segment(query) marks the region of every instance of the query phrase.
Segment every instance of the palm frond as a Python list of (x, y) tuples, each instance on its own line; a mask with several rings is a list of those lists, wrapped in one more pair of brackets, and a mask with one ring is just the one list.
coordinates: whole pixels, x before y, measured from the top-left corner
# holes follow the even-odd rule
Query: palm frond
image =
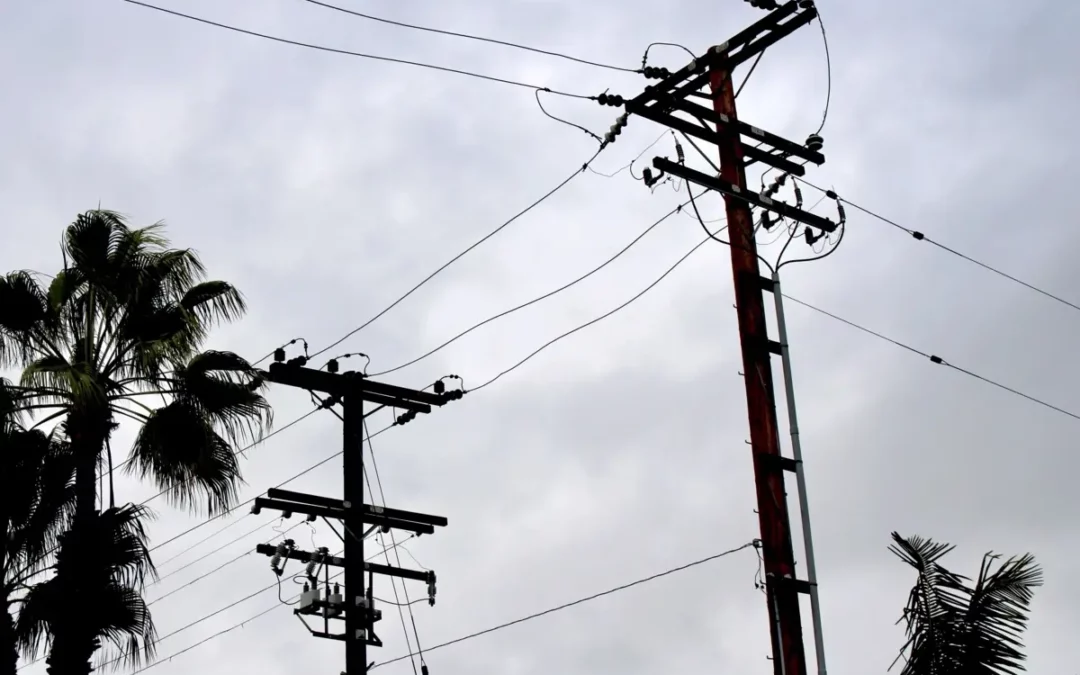
[(226, 511), (235, 503), (241, 482), (239, 465), (229, 443), (214, 430), (212, 422), (204, 412), (190, 405), (175, 400), (150, 414), (135, 440), (126, 470), (145, 479), (152, 479), (172, 502), (184, 508), (193, 508), (205, 498), (209, 513), (213, 515)]
[(96, 610), (99, 636), (112, 645), (113, 649), (101, 651), (101, 663), (113, 669), (136, 668), (153, 659), (156, 652), (157, 631), (147, 604), (140, 593), (131, 588), (114, 584), (101, 594)]
[(49, 317), (47, 299), (41, 287), (29, 272), (17, 271), (0, 277), (0, 368), (12, 366), (31, 358), (35, 351), (33, 335), (36, 330), (42, 330)]
[(112, 251), (116, 243), (128, 229), (122, 215), (112, 211), (95, 209), (77, 215), (75, 220), (66, 228), (64, 240), (64, 251), (71, 260), (71, 266), (77, 268), (93, 284), (99, 287), (107, 287), (111, 274), (110, 260)]
[(233, 321), (240, 318), (246, 311), (246, 304), (241, 293), (229, 283), (222, 281), (207, 281), (194, 285), (187, 289), (179, 304), (186, 310), (197, 315), (202, 323), (209, 325), (219, 321)]
[[(55, 356), (41, 358), (26, 365), (22, 373), (20, 384), (31, 392), (30, 401), (56, 405), (71, 404), (73, 408), (95, 409), (107, 404), (107, 396), (101, 384), (89, 369), (85, 363), (74, 365), (63, 358)], [(59, 394), (51, 392), (64, 392)]]
[(266, 385), (259, 371), (239, 355), (221, 351), (206, 351), (192, 358), (186, 366), (177, 370), (172, 379), (174, 395), (178, 401), (204, 411), (234, 445), (258, 441), (272, 424), (272, 409), (260, 392)]

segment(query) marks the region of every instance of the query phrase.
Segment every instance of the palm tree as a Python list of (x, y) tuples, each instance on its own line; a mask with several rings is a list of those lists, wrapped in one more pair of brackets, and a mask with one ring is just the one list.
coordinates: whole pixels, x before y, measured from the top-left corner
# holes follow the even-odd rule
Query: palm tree
[[(132, 230), (114, 211), (92, 210), (78, 216), (66, 230), (63, 242), (64, 269), (44, 288), (36, 275), (21, 270), (0, 278), (0, 367), (22, 365), (22, 409), (41, 415), (38, 425), (56, 419), (68, 437), (75, 462), (75, 516), (60, 553), (76, 560), (95, 553), (95, 537), (107, 532), (97, 511), (99, 463), (104, 465), (109, 476), (110, 508), (115, 506), (110, 438), (120, 419), (134, 420), (141, 425), (125, 469), (155, 482), (176, 505), (195, 509), (204, 498), (210, 513), (221, 513), (235, 503), (241, 476), (234, 446), (258, 439), (271, 425), (271, 409), (260, 392), (266, 384), (253, 366), (234, 353), (199, 350), (213, 324), (237, 318), (246, 310), (241, 294), (223, 281), (204, 281), (205, 270), (197, 255), (189, 249), (170, 249), (160, 224)], [(96, 616), (83, 612), (68, 612), (50, 616), (54, 656), (62, 644), (72, 660), (55, 663), (83, 664), (97, 643)], [(63, 565), (58, 558), (56, 587), (75, 597), (100, 598), (109, 565)], [(126, 527), (144, 513), (137, 509), (125, 513)]]
[(19, 637), (16, 632), (12, 610), (21, 605), (32, 579), (43, 571), (48, 550), (56, 545), (58, 534), (69, 518), (74, 504), (73, 480), (74, 468), (69, 447), (53, 435), (47, 435), (39, 430), (27, 430), (21, 426), (17, 409), (18, 395), (9, 382), (0, 378), (0, 574), (0, 584), (4, 613), (0, 620), (0, 646), (4, 651), (0, 674), (13, 675), (17, 669)]
[[(93, 670), (92, 657), (104, 641), (119, 653), (116, 657), (104, 660), (106, 664), (118, 663), (136, 667), (154, 655), (156, 631), (147, 606), (141, 595), (145, 580), (156, 575), (149, 553), (143, 523), (151, 514), (142, 506), (128, 505), (120, 508), (113, 507), (84, 521), (76, 520), (71, 530), (60, 535), (60, 545), (56, 556), (55, 575), (48, 580), (31, 588), (24, 601), (17, 626), (22, 651), (36, 654), (44, 641), (48, 645), (47, 672), (51, 675), (89, 675)], [(69, 618), (74, 614), (82, 616), (78, 622)]]
[(1042, 584), (1042, 572), (1031, 554), (1009, 558), (995, 569), (992, 564), (1001, 557), (990, 552), (985, 554), (975, 581), (944, 568), (939, 562), (954, 546), (915, 536), (904, 538), (894, 531), (890, 550), (917, 571), (918, 576), (901, 619), (906, 623), (907, 641), (900, 653), (907, 659), (901, 675), (1009, 675), (1024, 672), (1021, 636), (1026, 627), (1034, 589)]

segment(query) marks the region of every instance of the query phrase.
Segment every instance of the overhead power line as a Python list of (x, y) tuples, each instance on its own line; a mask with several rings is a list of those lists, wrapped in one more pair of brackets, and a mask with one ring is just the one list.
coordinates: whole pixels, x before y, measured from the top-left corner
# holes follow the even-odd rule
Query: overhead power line
[(605, 148), (601, 147), (596, 153), (577, 169), (549, 191), (477, 241), (463, 250), (426, 277), (401, 296), (371, 318), (342, 337), (311, 355), (312, 359), (335, 347), (362, 330), (383, 316), (440, 273), (539, 205), (563, 188), (576, 177), (585, 171), (588, 167)]
[(305, 0), (312, 4), (320, 6), (360, 18), (405, 28), (489, 43), (559, 58), (587, 65), (618, 71), (630, 73), (639, 73), (639, 69), (628, 68), (585, 59), (563, 53), (542, 49), (508, 41), (474, 35), (402, 22), (359, 12), (316, 0)]
[[(1021, 279), (1002, 270), (934, 240), (922, 232), (904, 226), (899, 223), (856, 203), (842, 197), (835, 197), (840, 201), (874, 218), (908, 234), (918, 241), (924, 241), (944, 251), (1017, 284), (1027, 288), (1074, 310), (1080, 311), (1079, 305)], [(799, 177), (799, 181), (830, 196), (834, 196), (835, 192), (818, 186)]]
[(680, 265), (707, 242), (711, 241), (714, 235), (725, 229), (726, 225), (708, 236), (692, 248), (656, 279), (646, 287), (623, 303), (607, 312), (564, 333), (550, 340), (516, 363), (470, 391), (475, 392), (488, 386), (507, 374), (517, 369), (536, 356), (545, 349), (573, 334), (599, 322), (613, 315), (639, 299), (652, 289), (675, 270)]
[(556, 295), (582, 282), (608, 266), (627, 252), (653, 230), (672, 216), (680, 212), (690, 201), (679, 205), (654, 222), (621, 249), (599, 265), (571, 281), (559, 287), (502, 312), (485, 319), (465, 330), (422, 355), (396, 367), (377, 373), (371, 374), (372, 378), (392, 373), (412, 365), (433, 355), (478, 328)]
[[(481, 631), (439, 644), (424, 650), (428, 652), (455, 644), (582, 604), (609, 595), (722, 558), (756, 545), (756, 540), (738, 547), (625, 584), (588, 596)], [(276, 601), (274, 605), (242, 621), (210, 635), (190, 646), (161, 658), (131, 674), (136, 675), (158, 664), (168, 661), (247, 624), (279, 608), (281, 604)], [(376, 664), (372, 668), (380, 667), (419, 655), (412, 653)], [(297, 593), (290, 601), (300, 597)]]
[(944, 366), (998, 388), (1002, 390), (1074, 419), (1080, 420), (1080, 415), (1055, 405), (989, 378), (951, 363), (936, 355), (923, 351), (890, 337), (791, 296), (784, 294), (785, 298), (835, 320), (929, 360), (935, 364)]
[(140, 0), (122, 0), (125, 2), (204, 24), (247, 35), (294, 46), (326, 52), (372, 60), (413, 66), (443, 72), (457, 74), (503, 84), (532, 89), (541, 89), (557, 95), (590, 100), (591, 96), (564, 92), (546, 87), (450, 67), (329, 47), (279, 37), (250, 30), (191, 15), (147, 3)]
[[(716, 554), (643, 578), (585, 597), (480, 631), (441, 643), (427, 649), (428, 652), (472, 639), (547, 615), (561, 611), (599, 598), (617, 593), (642, 584), (716, 560), (757, 545), (757, 539), (735, 548)], [(369, 670), (396, 662), (412, 656), (408, 654), (373, 665)]]

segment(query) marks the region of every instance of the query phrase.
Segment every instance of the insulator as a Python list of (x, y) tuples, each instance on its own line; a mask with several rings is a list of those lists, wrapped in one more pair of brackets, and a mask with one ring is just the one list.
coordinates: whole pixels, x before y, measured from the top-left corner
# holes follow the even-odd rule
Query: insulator
[(787, 173), (783, 173), (776, 179), (776, 183), (780, 186), (785, 185), (788, 175)]
[(280, 575), (279, 565), (288, 548), (286, 542), (282, 542), (278, 544), (272, 557), (270, 563), (273, 570)]
[(685, 163), (685, 157), (683, 147), (677, 141), (675, 147), (679, 163)]
[(429, 675), (429, 673), (428, 666), (425, 664), (421, 664), (421, 675)]
[(273, 354), (273, 358), (275, 362), (281, 362), (285, 360), (285, 352), (284, 348), (278, 347), (280, 348), (275, 349)]
[(818, 151), (822, 149), (823, 145), (823, 138), (817, 134), (811, 134), (806, 138), (805, 146), (812, 151)]
[(650, 168), (645, 168), (642, 170), (643, 180), (647, 186), (652, 185), (653, 179), (652, 172)]
[(625, 112), (616, 118), (616, 123), (621, 127), (625, 127), (628, 122), (628, 113)]
[(826, 191), (826, 196), (834, 200), (838, 200), (838, 196), (836, 192), (835, 191), (830, 189)]
[(315, 559), (313, 559), (307, 563), (305, 570), (305, 576), (309, 577), (313, 577), (318, 563)]
[(613, 142), (615, 138), (615, 134), (611, 131), (607, 131), (604, 136), (604, 141), (609, 144)]
[(337, 359), (331, 359), (326, 366), (328, 372), (334, 374), (339, 373), (339, 363)]
[(433, 389), (435, 394), (443, 394), (445, 391), (445, 383), (441, 380), (439, 380), (434, 383)]
[(837, 205), (838, 214), (841, 225), (846, 223), (846, 213), (844, 207), (842, 203), (838, 202)]
[(260, 506), (256, 504), (257, 505), (253, 505), (250, 512), (254, 515), (259, 515), (261, 512), (261, 508)]
[(617, 107), (623, 105), (625, 101), (622, 96), (604, 93), (603, 93), (597, 96), (597, 102), (601, 104), (601, 105)]

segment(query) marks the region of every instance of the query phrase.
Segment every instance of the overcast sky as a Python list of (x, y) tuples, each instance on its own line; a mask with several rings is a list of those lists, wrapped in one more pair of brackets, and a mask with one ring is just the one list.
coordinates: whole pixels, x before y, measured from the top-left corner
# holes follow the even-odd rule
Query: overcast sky
[[(143, 225), (164, 219), (175, 244), (198, 249), (214, 277), (233, 281), (249, 299), (249, 317), (215, 333), (210, 346), (257, 358), (296, 335), (318, 350), (368, 319), (442, 263), (555, 186), (595, 152), (595, 141), (540, 114), (530, 89), (272, 43), (112, 0), (5, 3), (0, 11), (0, 156), (0, 269), (56, 270), (60, 231), (77, 213), (101, 204)], [(451, 526), (409, 545), (401, 564), (436, 569), (439, 604), (414, 606), (421, 645), (426, 647), (744, 544), (758, 535), (728, 250), (705, 245), (641, 301), (552, 347), (497, 383), (373, 441), (388, 505), (448, 516)], [(791, 303), (788, 311), (830, 669), (836, 675), (884, 673), (903, 641), (898, 619), (913, 573), (886, 551), (892, 529), (954, 542), (954, 568), (974, 574), (983, 552), (1035, 553), (1047, 572), (1027, 638), (1031, 672), (1066, 673), (1077, 622), (1076, 422)], [(820, 0), (832, 51), (832, 105), (823, 135), (828, 162), (808, 179), (1045, 289), (1079, 300), (1071, 161), (1078, 154), (1077, 6), (1048, 0), (884, 3)], [(850, 209), (849, 231), (837, 254), (784, 275), (788, 293), (963, 367), (1075, 411), (1080, 361), (1070, 356), (1080, 314)], [(694, 569), (428, 654), (432, 674), (771, 672), (764, 596), (753, 586), (758, 558), (746, 550)], [(476, 322), (574, 279), (614, 253), (686, 197), (665, 184), (652, 193), (624, 171), (611, 180), (588, 172), (331, 353), (365, 351), (375, 372), (415, 358)], [(337, 0), (385, 17), (528, 43), (634, 69), (652, 41), (674, 41), (701, 52), (759, 16), (740, 1), (452, 3)], [(367, 22), (296, 0), (172, 1), (174, 9), (298, 40), (460, 68), (583, 94), (635, 94), (646, 83), (639, 77), (511, 49)], [(685, 214), (667, 220), (609, 268), (554, 298), (493, 323), (387, 380), (417, 388), (451, 372), (475, 387), (550, 339), (630, 299), (702, 239), (701, 227)], [(163, 658), (273, 607), (268, 614), (153, 668), (155, 673), (338, 673), (345, 667), (341, 643), (312, 638), (270, 590), (160, 642)], [(827, 90), (822, 34), (814, 23), (767, 53), (739, 101), (742, 118), (799, 142), (818, 126)], [(252, 449), (245, 461), (245, 500), (340, 450), (340, 422), (324, 411)], [(146, 590), (153, 600), (275, 536), (270, 515), (242, 516), (243, 510), (153, 552), (164, 575), (266, 522), (267, 526)], [(251, 554), (152, 606), (160, 634), (167, 634), (274, 582), (267, 559)], [(650, 121), (635, 119), (593, 166), (609, 173), (629, 162), (663, 131)], [(547, 97), (548, 110), (602, 133), (619, 112), (587, 101)], [(288, 485), (295, 490), (340, 496), (340, 461), (335, 459)], [(162, 542), (200, 521), (156, 499), (153, 541)], [(376, 662), (407, 653), (398, 612), (386, 605)], [(278, 427), (311, 409), (299, 393), (272, 389)], [(290, 531), (299, 545), (341, 546), (332, 532)], [(651, 62), (676, 68), (689, 58), (679, 49), (658, 47)], [(139, 502), (157, 490), (125, 480), (118, 499)], [(721, 217), (723, 202), (713, 194), (700, 202), (707, 220)], [(408, 660), (386, 666), (386, 675), (411, 673)], [(376, 596), (393, 599), (389, 579), (377, 580)], [(668, 138), (644, 157), (674, 154)], [(817, 212), (836, 218), (830, 201)], [(123, 428), (114, 448), (131, 442)]]

